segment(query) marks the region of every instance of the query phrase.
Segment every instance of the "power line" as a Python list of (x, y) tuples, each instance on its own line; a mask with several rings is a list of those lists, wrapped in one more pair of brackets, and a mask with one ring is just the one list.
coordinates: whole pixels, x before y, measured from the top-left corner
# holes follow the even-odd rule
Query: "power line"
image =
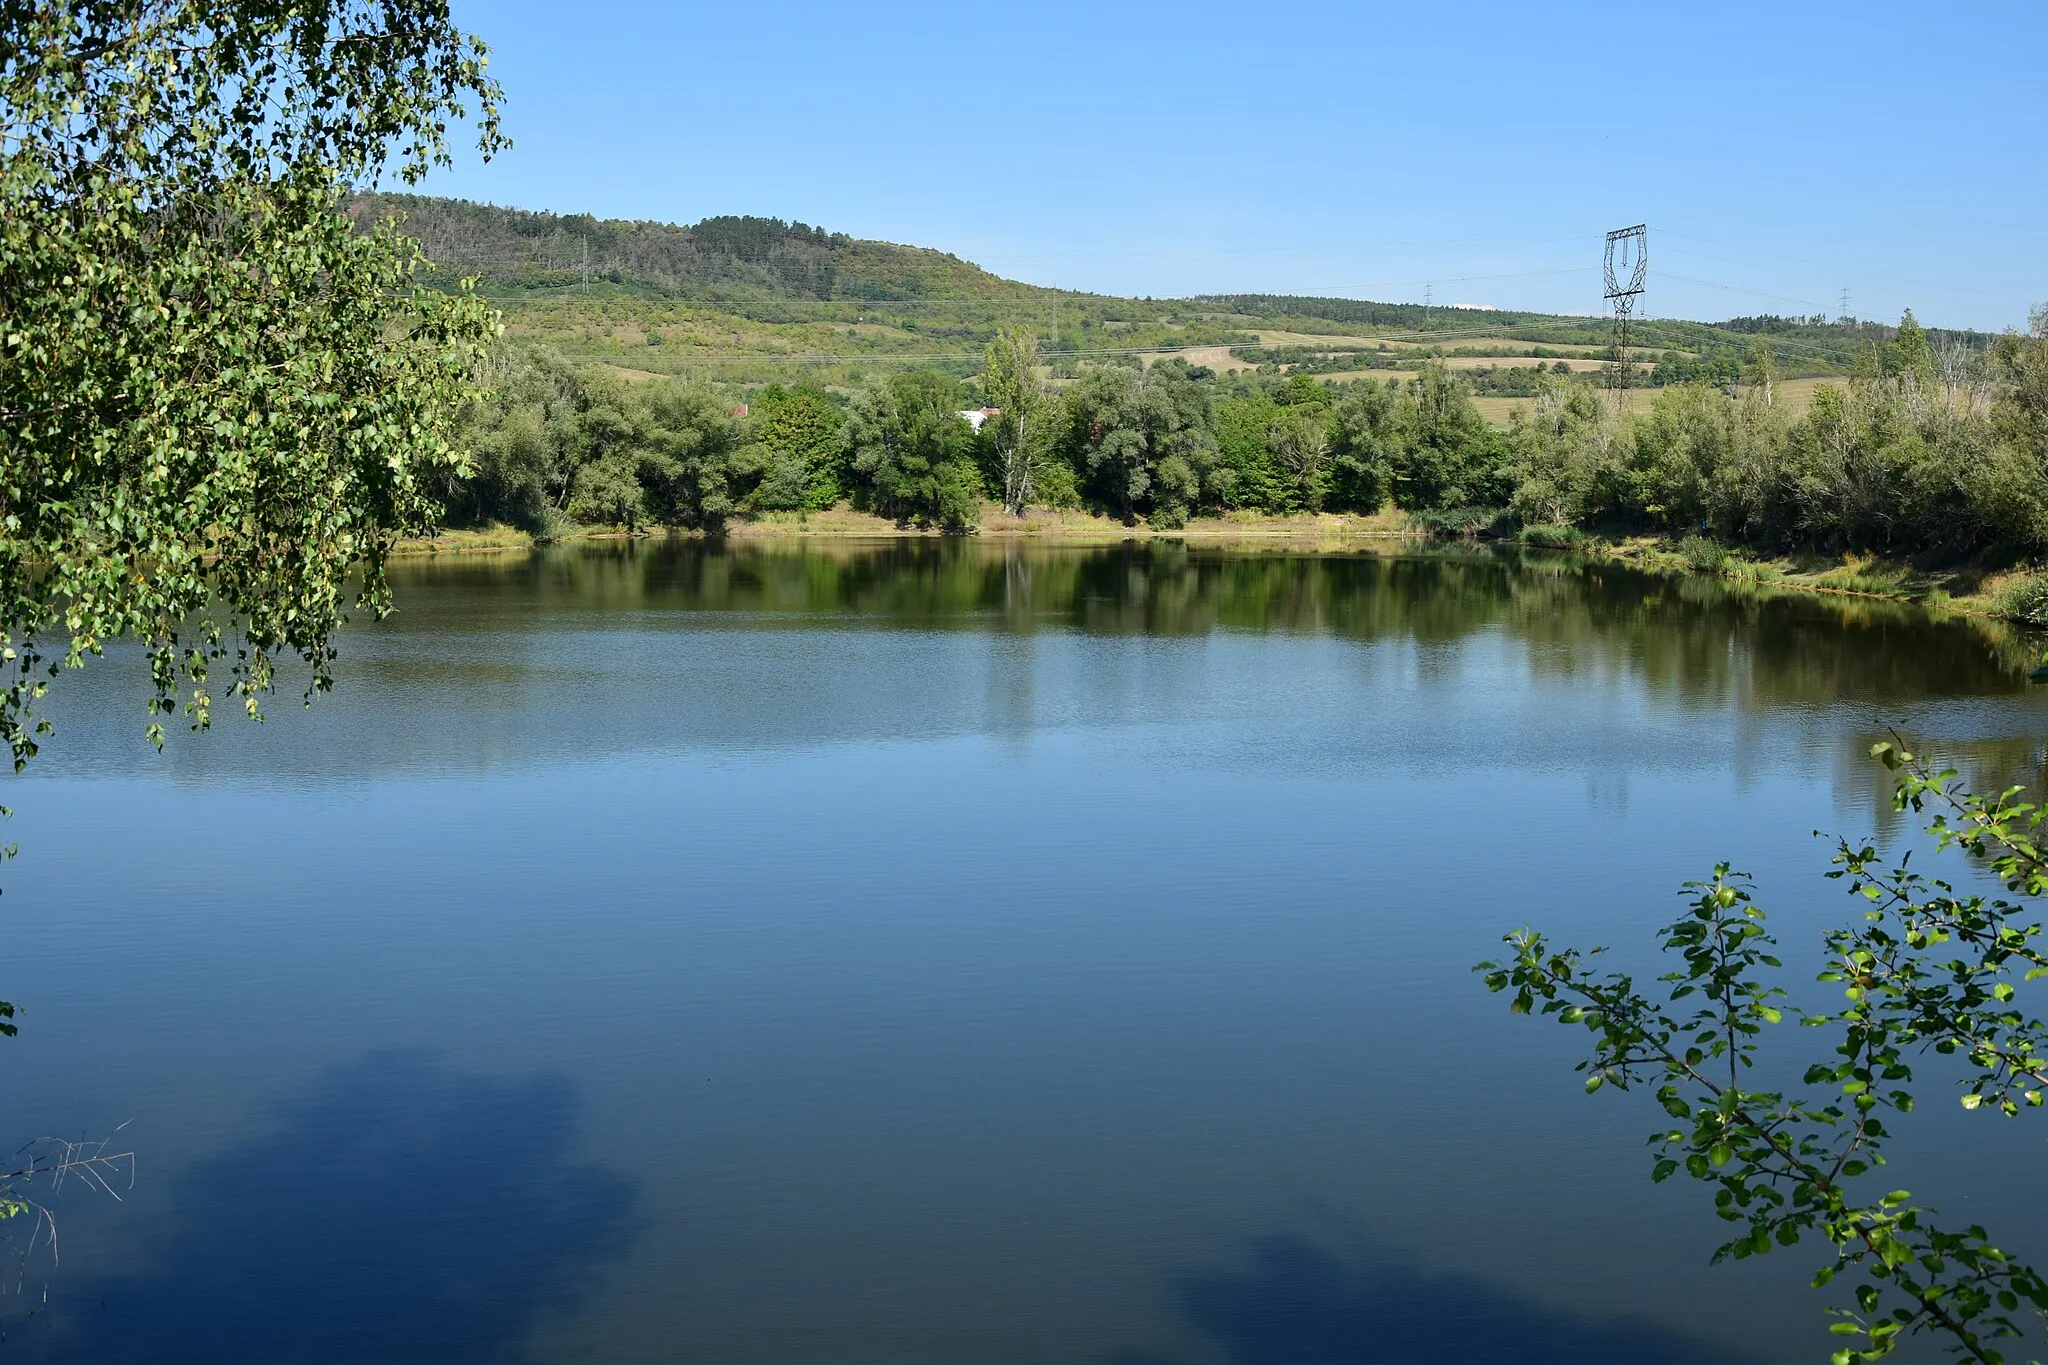
[[(1824, 262), (1802, 257), (1720, 242), (1659, 227), (1660, 236), (1669, 236), (1731, 250), (1819, 267), (1834, 272), (1840, 272), (1840, 262)], [(1850, 275), (1897, 285), (1937, 292), (1962, 293), (2007, 303), (2011, 302), (2010, 296), (1949, 285), (1935, 285), (1909, 279), (1863, 271), (1849, 271)], [(1708, 259), (1725, 259), (1705, 256), (1701, 253), (1687, 252)], [(1750, 262), (1727, 261), (1732, 264), (1754, 265)]]
[[(1677, 247), (1668, 248), (1685, 256), (1735, 265), (1748, 269), (1757, 269), (1756, 264)], [(1954, 297), (1955, 292), (1935, 286), (1910, 286), (1924, 294)], [(2015, 302), (2011, 296), (1994, 295), (1978, 291), (1962, 290), (1981, 298), (1995, 299), (2009, 306)], [(1897, 296), (1906, 293), (1906, 288), (1895, 287), (1885, 291)], [(1826, 306), (1815, 301), (1789, 299), (1795, 302), (1814, 302), (1814, 306), (1824, 312)], [(1767, 266), (1760, 268), (1787, 274), (1798, 274)], [(1767, 295), (1772, 297), (1787, 298), (1781, 295)], [(1820, 276), (1804, 276), (1817, 280)], [(1848, 291), (1844, 285), (1843, 294)]]
[[(1754, 334), (1732, 334), (1750, 336), (1752, 343), (1761, 342), (1772, 346), (1805, 351), (1833, 361), (1840, 362), (1853, 359), (1853, 351), (1862, 343), (1858, 340), (1846, 338), (1839, 349), (1818, 343), (1758, 333)], [(1652, 325), (1663, 327), (1690, 328), (1712, 334), (1707, 340), (1726, 342), (1731, 341), (1731, 334), (1708, 324), (1679, 319), (1658, 319)]]
[[(984, 255), (982, 261), (1130, 259), (1185, 255), (1309, 254), (1319, 252), (1372, 251), (1467, 245), (1499, 242), (1495, 237), (1454, 238), (1391, 242), (1272, 247), (1182, 247), (1135, 251), (1014, 254)], [(1543, 244), (1580, 239), (1581, 233), (1570, 232), (1522, 240), (1521, 245)]]
[(1711, 288), (1804, 305), (1825, 314), (1826, 304), (1818, 301), (1717, 283), (1667, 272), (1663, 272), (1663, 277)]

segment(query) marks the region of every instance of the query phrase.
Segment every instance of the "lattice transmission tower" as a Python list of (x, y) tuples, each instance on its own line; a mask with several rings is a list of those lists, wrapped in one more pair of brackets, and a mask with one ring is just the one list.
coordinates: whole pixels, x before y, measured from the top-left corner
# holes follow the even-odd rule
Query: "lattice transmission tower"
[(1644, 223), (1606, 233), (1604, 265), (1605, 297), (1613, 311), (1613, 331), (1616, 359), (1610, 377), (1618, 408), (1625, 403), (1624, 393), (1628, 386), (1630, 363), (1628, 348), (1630, 323), (1637, 300), (1645, 293), (1647, 273), (1647, 229)]

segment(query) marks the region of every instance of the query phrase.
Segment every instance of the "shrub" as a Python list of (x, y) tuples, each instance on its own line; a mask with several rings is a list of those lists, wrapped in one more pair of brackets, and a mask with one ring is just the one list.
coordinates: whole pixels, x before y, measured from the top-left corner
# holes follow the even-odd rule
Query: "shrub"
[(1677, 552), (1690, 568), (1698, 571), (1719, 573), (1725, 570), (1731, 560), (1727, 548), (1708, 538), (1696, 536), (1688, 536), (1677, 545)]
[(1518, 539), (1527, 544), (1546, 548), (1563, 549), (1577, 548), (1585, 542), (1586, 535), (1577, 526), (1550, 524), (1524, 525), (1518, 532)]
[(1496, 533), (1505, 514), (1503, 509), (1491, 507), (1467, 507), (1414, 511), (1406, 515), (1407, 528), (1435, 535), (1454, 536), (1473, 536)]
[(1723, 575), (1736, 580), (1755, 583), (1769, 582), (1781, 578), (1784, 574), (1776, 565), (1730, 556), (1721, 569)]
[(2048, 626), (2048, 572), (2030, 570), (2009, 575), (1998, 581), (1988, 595), (1993, 614), (2030, 624)]

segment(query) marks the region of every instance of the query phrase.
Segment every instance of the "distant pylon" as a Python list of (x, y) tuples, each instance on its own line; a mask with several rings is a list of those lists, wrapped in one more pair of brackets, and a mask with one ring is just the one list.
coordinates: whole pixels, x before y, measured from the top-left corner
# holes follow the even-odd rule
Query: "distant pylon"
[(1850, 319), (1850, 289), (1845, 285), (1840, 292), (1838, 320), (1846, 324)]
[(1605, 297), (1613, 309), (1613, 331), (1616, 361), (1610, 377), (1618, 410), (1624, 406), (1629, 374), (1628, 333), (1630, 320), (1637, 301), (1645, 293), (1647, 270), (1647, 228), (1643, 223), (1606, 233), (1604, 265)]

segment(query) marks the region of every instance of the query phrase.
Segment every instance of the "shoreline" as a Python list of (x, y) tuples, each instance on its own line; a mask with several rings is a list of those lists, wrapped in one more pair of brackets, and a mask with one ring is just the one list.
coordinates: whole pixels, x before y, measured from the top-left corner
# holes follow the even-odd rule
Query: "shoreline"
[[(1173, 539), (1332, 542), (1353, 541), (1432, 541), (1440, 537), (1407, 525), (1403, 513), (1383, 513), (1373, 517), (1342, 514), (1194, 518), (1182, 528), (1162, 529), (1079, 512), (1036, 509), (1018, 519), (993, 510), (973, 532), (958, 538), (1108, 544), (1134, 540)], [(853, 510), (843, 505), (826, 511), (805, 513), (770, 513), (728, 520), (719, 537), (731, 541), (813, 538), (852, 539), (944, 539), (950, 534), (938, 528), (902, 522)], [(635, 531), (613, 526), (577, 527), (545, 542), (514, 526), (447, 529), (433, 536), (400, 539), (393, 548), (393, 555), (523, 551), (549, 544), (667, 538), (706, 538), (706, 532), (655, 527)]]
[[(1464, 537), (1474, 543), (1615, 563), (1663, 574), (1698, 575), (1760, 588), (1917, 605), (1931, 612), (1963, 614), (2040, 630), (2036, 623), (1997, 609), (1995, 599), (2001, 583), (2030, 572), (2024, 567), (2001, 570), (1967, 567), (1930, 571), (1878, 556), (1754, 555), (1740, 547), (1709, 546), (1705, 557), (1694, 539), (1654, 534), (1614, 536), (1586, 533), (1566, 543), (1483, 535)], [(1162, 529), (1079, 512), (1037, 509), (1018, 519), (993, 509), (966, 539), (1092, 545), (1158, 540), (1329, 548), (1448, 543), (1461, 538), (1413, 526), (1404, 513), (1386, 511), (1371, 517), (1343, 514), (1202, 517), (1180, 528)], [(820, 512), (759, 514), (729, 521), (720, 536), (727, 541), (944, 539), (947, 532), (852, 510), (844, 505)], [(653, 528), (634, 531), (606, 526), (578, 527), (545, 542), (514, 526), (448, 529), (433, 536), (402, 539), (393, 548), (393, 557), (529, 552), (544, 545), (669, 538), (706, 538), (706, 532)]]
[(2027, 577), (2033, 572), (2023, 565), (1998, 570), (1971, 565), (1924, 571), (1904, 560), (1851, 554), (1829, 559), (1818, 554), (1757, 556), (1742, 547), (1711, 547), (1704, 563), (1698, 551), (1687, 552), (1694, 538), (1651, 534), (1616, 536), (1587, 534), (1571, 545), (1550, 546), (1539, 542), (1508, 540), (1501, 542), (1568, 555), (1575, 554), (1661, 573), (1701, 575), (1725, 582), (1818, 595), (1840, 596), (1918, 606), (1932, 613), (1974, 616), (2032, 630), (2042, 630), (2041, 624), (1998, 609), (1999, 590), (2008, 580)]

